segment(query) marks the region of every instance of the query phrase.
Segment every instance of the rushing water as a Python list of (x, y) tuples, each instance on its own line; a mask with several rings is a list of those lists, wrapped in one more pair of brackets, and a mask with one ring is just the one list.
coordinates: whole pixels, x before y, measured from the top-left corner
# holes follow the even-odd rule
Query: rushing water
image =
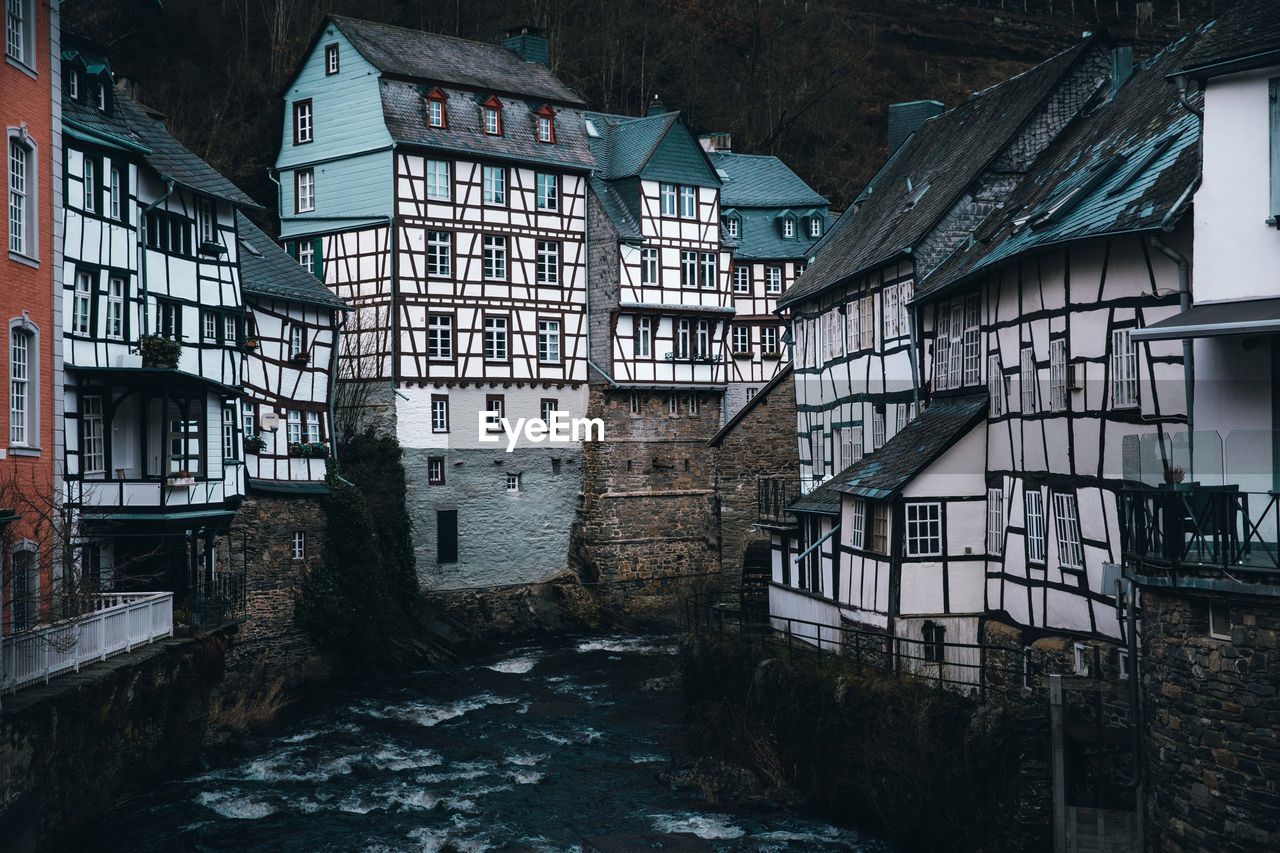
[(681, 709), (678, 694), (642, 690), (646, 680), (673, 672), (675, 647), (665, 639), (614, 637), (555, 641), (535, 647), (513, 648), (486, 663), (418, 673), (366, 684), (349, 692), (335, 691), (238, 761), (167, 784), (119, 811), (75, 847), (79, 850), (577, 850), (583, 837), (611, 834), (693, 833), (719, 851), (883, 850), (880, 844), (856, 832), (769, 808), (747, 811), (710, 808), (687, 794), (675, 792), (659, 778), (680, 738)]

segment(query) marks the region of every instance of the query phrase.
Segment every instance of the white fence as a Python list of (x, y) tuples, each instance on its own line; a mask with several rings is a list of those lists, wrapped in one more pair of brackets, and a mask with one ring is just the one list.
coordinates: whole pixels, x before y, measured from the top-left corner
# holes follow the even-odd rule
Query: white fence
[(95, 609), (70, 620), (3, 638), (0, 679), (0, 687), (8, 693), (36, 682), (45, 682), (56, 676), (125, 652), (173, 634), (173, 592), (168, 592), (104, 594), (92, 596)]

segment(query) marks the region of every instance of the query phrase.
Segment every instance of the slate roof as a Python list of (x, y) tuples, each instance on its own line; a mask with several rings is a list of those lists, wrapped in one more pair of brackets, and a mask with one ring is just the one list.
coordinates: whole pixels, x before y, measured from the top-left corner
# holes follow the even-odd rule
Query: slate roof
[(774, 389), (785, 381), (790, 381), (793, 371), (793, 364), (787, 363), (748, 401), (707, 441), (707, 446), (719, 446), (726, 437), (757, 407), (766, 403), (768, 397)]
[(1274, 0), (1240, 0), (1225, 12), (1206, 30), (1172, 73), (1201, 78), (1272, 64), (1280, 64), (1280, 5)]
[[(923, 238), (1007, 144), (1098, 37), (1094, 35), (1025, 72), (980, 93), (947, 112), (927, 121), (890, 159), (875, 179), (875, 186), (860, 207), (823, 247), (815, 262), (779, 300), (779, 308), (789, 306), (901, 255)], [(928, 188), (914, 205), (907, 202), (924, 187)]]
[[(777, 218), (778, 209), (742, 208), (733, 208), (740, 221), (740, 233), (734, 253), (735, 259), (748, 260), (767, 260), (771, 259), (802, 260), (813, 255), (812, 249), (822, 238), (809, 238), (805, 221), (797, 221), (797, 238), (783, 238)], [(830, 227), (831, 220), (823, 209), (824, 234), (826, 228)], [(804, 210), (797, 210), (798, 215)]]
[(827, 480), (799, 498), (786, 508), (789, 512), (831, 515), (839, 515), (841, 496), (837, 486), (840, 477), (851, 469), (846, 469), (840, 474)]
[(838, 493), (873, 499), (887, 499), (899, 493), (914, 477), (951, 447), (985, 416), (988, 405), (987, 394), (939, 398), (932, 401), (920, 416), (909, 423), (879, 449), (859, 460), (829, 482)]
[(654, 153), (658, 145), (678, 119), (678, 112), (672, 111), (656, 115), (639, 117), (590, 112), (585, 115), (593, 124), (598, 132), (598, 136), (588, 137), (588, 143), (596, 161), (599, 176), (611, 180), (638, 176)]
[[(930, 297), (1003, 260), (1050, 245), (1119, 233), (1159, 229), (1176, 218), (1191, 202), (1190, 186), (1199, 176), (1199, 120), (1181, 106), (1176, 88), (1164, 76), (1180, 63), (1195, 39), (1187, 36), (1135, 69), (1132, 77), (1115, 96), (1072, 124), (1041, 156), (1033, 170), (1013, 192), (1003, 208), (993, 213), (974, 233), (973, 240), (959, 248), (918, 284), (917, 300)], [(1040, 216), (1075, 192), (1056, 216), (1036, 224)]]
[(730, 152), (710, 152), (708, 156), (715, 167), (722, 172), (721, 205), (727, 207), (825, 207), (829, 203), (827, 199), (815, 191), (780, 159), (771, 155), (754, 155)]
[(384, 119), (388, 131), (397, 142), (471, 154), (480, 150), (495, 156), (539, 164), (551, 164), (570, 169), (587, 170), (596, 163), (588, 147), (583, 115), (577, 109), (561, 109), (555, 116), (555, 144), (538, 142), (536, 131), (536, 111), (546, 102), (502, 97), (503, 134), (499, 136), (484, 134), (482, 109), (471, 94), (458, 90), (446, 91), (447, 128), (433, 128), (428, 125), (424, 95), (438, 87), (425, 87), (413, 81), (391, 78), (381, 78), (380, 90)]
[(451, 83), (468, 88), (492, 92), (525, 95), (567, 104), (582, 105), (583, 101), (580, 95), (562, 82), (544, 64), (525, 61), (513, 52), (496, 45), (336, 15), (327, 16), (366, 60), (387, 74), (442, 83)]
[(346, 304), (325, 287), (316, 277), (305, 270), (264, 232), (238, 210), (236, 216), (242, 289), (246, 293), (341, 309), (346, 309)]
[(593, 176), (590, 180), (590, 187), (617, 231), (619, 239), (625, 242), (643, 242), (643, 235), (641, 227), (617, 190), (605, 180)]

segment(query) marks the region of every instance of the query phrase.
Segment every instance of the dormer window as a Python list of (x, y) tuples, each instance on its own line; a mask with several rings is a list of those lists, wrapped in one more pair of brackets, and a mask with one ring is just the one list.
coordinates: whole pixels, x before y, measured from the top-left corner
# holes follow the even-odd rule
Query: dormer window
[(325, 72), (326, 76), (334, 75), (338, 73), (340, 68), (339, 49), (339, 44), (331, 44), (326, 46), (325, 51)]
[(67, 74), (67, 89), (69, 97), (75, 100), (80, 100), (80, 77), (79, 72), (72, 70)]
[(794, 219), (788, 217), (783, 220), (783, 238), (794, 238), (795, 234), (795, 223)]
[(483, 114), (484, 130), (485, 134), (490, 135), (501, 136), (503, 132), (502, 130), (501, 111), (502, 103), (495, 97), (490, 97), (483, 105)]
[(447, 124), (445, 108), (445, 95), (441, 90), (437, 89), (426, 95), (428, 126), (434, 128), (445, 128)]
[(103, 112), (107, 112), (108, 100), (107, 85), (105, 81), (99, 80), (97, 87), (97, 108)]
[(822, 224), (821, 219), (814, 217), (809, 222), (809, 236), (816, 238), (822, 236)]
[(726, 217), (724, 220), (727, 232), (729, 236), (736, 239), (740, 236), (740, 221), (735, 217)]
[(537, 134), (539, 142), (547, 144), (555, 144), (554, 113), (549, 106), (545, 106), (537, 113)]

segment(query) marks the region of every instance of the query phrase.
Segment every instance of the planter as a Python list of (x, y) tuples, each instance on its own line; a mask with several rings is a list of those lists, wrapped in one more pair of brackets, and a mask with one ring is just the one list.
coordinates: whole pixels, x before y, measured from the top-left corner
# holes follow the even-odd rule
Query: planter
[(257, 436), (249, 436), (244, 439), (244, 448), (246, 452), (258, 454), (262, 452), (266, 448), (266, 444), (265, 440)]
[(297, 442), (290, 442), (288, 445), (287, 452), (290, 457), (301, 458), (304, 456), (304, 445)]
[(753, 355), (752, 351), (746, 350), (748, 351), (737, 351), (733, 352), (733, 357), (736, 359), (750, 359)]
[(181, 356), (181, 342), (158, 335), (147, 335), (140, 338), (139, 343), (139, 353), (141, 357), (143, 367), (172, 369), (177, 367)]
[(764, 352), (761, 357), (764, 359), (781, 359), (781, 351), (770, 351), (768, 352)]
[(289, 363), (297, 365), (307, 365), (310, 360), (310, 356), (309, 352), (304, 352), (291, 356), (289, 359)]
[(186, 476), (175, 476), (167, 478), (165, 482), (166, 486), (173, 488), (187, 488), (195, 486), (195, 480), (193, 476), (188, 475)]
[(244, 350), (253, 351), (258, 348), (258, 343), (256, 339), (248, 338), (243, 343)]
[(302, 449), (304, 458), (319, 459), (325, 459), (329, 455), (327, 446), (322, 443), (309, 443), (303, 445)]

